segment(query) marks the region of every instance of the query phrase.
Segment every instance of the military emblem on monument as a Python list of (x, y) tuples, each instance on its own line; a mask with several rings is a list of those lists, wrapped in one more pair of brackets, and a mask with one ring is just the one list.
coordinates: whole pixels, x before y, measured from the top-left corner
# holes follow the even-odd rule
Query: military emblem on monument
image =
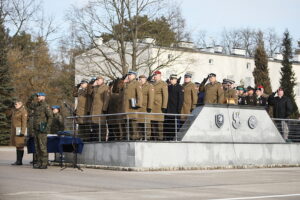
[(241, 113), (237, 112), (233, 112), (233, 116), (232, 114), (233, 118), (233, 120), (232, 124), (235, 129), (238, 129), (239, 128), (241, 124), (239, 114)]
[(222, 114), (218, 114), (216, 115), (215, 116), (215, 123), (218, 128), (221, 128), (223, 126), (224, 122), (224, 115)]
[(256, 128), (257, 124), (257, 118), (254, 116), (250, 116), (248, 120), (248, 124), (251, 129), (252, 129)]

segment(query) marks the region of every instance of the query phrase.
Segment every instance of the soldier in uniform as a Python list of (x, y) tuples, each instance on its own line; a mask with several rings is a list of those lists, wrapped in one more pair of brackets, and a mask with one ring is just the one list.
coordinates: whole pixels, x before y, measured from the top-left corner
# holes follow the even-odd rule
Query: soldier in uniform
[(257, 103), (255, 93), (254, 95), (254, 91), (255, 89), (253, 87), (249, 86), (247, 88), (247, 94), (248, 94), (245, 98), (245, 104), (248, 105), (256, 106)]
[[(178, 82), (177, 84), (177, 79), (178, 79), (176, 74), (172, 74), (169, 79), (170, 83), (168, 86), (168, 96), (167, 113), (178, 114), (180, 114), (182, 109), (183, 103), (183, 88)], [(175, 131), (178, 129), (178, 125), (176, 128), (176, 121), (179, 126), (179, 118), (174, 116), (165, 116), (165, 122), (164, 126), (165, 138), (167, 140), (172, 140), (175, 136)]]
[(237, 93), (236, 95), (236, 90), (234, 89), (233, 88), (234, 81), (227, 79), (223, 79), (223, 83), (222, 83), (224, 91), (224, 96), (225, 100), (224, 103), (227, 104), (235, 104), (235, 106), (238, 102)]
[(55, 105), (50, 108), (52, 108), (53, 116), (51, 127), (51, 134), (56, 134), (60, 131), (64, 131), (64, 121), (63, 117), (60, 112), (60, 106), (56, 105)]
[[(83, 79), (77, 88), (76, 93), (73, 94), (74, 97), (77, 97), (77, 105), (75, 111), (75, 115), (78, 116), (83, 116), (88, 115), (89, 110), (88, 97), (89, 99), (88, 90), (88, 81), (84, 79)], [(86, 121), (88, 119), (86, 118), (77, 118), (76, 121), (78, 125), (79, 133), (79, 137), (85, 139), (85, 134), (86, 134), (88, 129), (88, 125)]]
[[(107, 111), (108, 104), (109, 100), (109, 96), (108, 94), (109, 90), (108, 86), (104, 83), (104, 78), (100, 76), (98, 77), (97, 77), (90, 90), (88, 90), (88, 91), (92, 98), (92, 102), (91, 106), (90, 115), (100, 115)], [(99, 141), (99, 139), (101, 139), (101, 141), (106, 141), (107, 135), (106, 122), (105, 117), (101, 116), (103, 117), (92, 117), (91, 121), (92, 125), (92, 133), (90, 139), (90, 141)], [(98, 138), (100, 133), (101, 134), (101, 138)]]
[(262, 87), (258, 87), (256, 90), (256, 105), (260, 106), (264, 106), (267, 110), (268, 102), (268, 98), (264, 97), (263, 92), (261, 88)]
[[(168, 100), (168, 87), (167, 83), (161, 80), (161, 72), (159, 71), (155, 71), (153, 75), (154, 80), (153, 84), (154, 90), (154, 103), (152, 111), (154, 113), (166, 113)], [(159, 140), (163, 140), (164, 136), (163, 135), (163, 127), (164, 115), (153, 115), (151, 118), (151, 133), (153, 138)]]
[(16, 148), (16, 153), (17, 157), (16, 162), (11, 165), (22, 165), (22, 161), (24, 153), (25, 139), (26, 134), (27, 136), (27, 120), (28, 116), (27, 115), (27, 111), (22, 102), (23, 101), (17, 100), (14, 105), (14, 109), (12, 110), (11, 117), (11, 134), (10, 141), (11, 145), (15, 146)]
[[(46, 169), (48, 164), (47, 142), (47, 134), (50, 134), (50, 130), (52, 122), (52, 113), (50, 108), (48, 104), (46, 103), (45, 98), (45, 93), (41, 92), (34, 94), (29, 98), (27, 103), (27, 107), (33, 110), (33, 122), (34, 138), (36, 155), (37, 159), (37, 163), (34, 164), (33, 168), (40, 169)], [(33, 101), (35, 96), (37, 96), (37, 104)]]
[[(145, 75), (141, 75), (140, 77), (139, 75), (139, 82), (140, 82), (142, 87), (142, 91), (143, 97), (142, 96), (143, 101), (142, 106), (140, 109), (140, 112), (144, 112), (151, 113), (153, 108), (154, 98), (154, 89), (152, 84), (151, 84), (147, 81), (147, 77)], [(150, 115), (140, 115), (139, 118), (138, 123), (139, 121), (139, 138), (141, 138), (145, 139), (145, 130), (146, 132), (146, 139), (150, 139), (151, 135), (151, 132)]]
[[(222, 84), (216, 81), (216, 74), (212, 73), (210, 73), (207, 78), (207, 80), (208, 78), (210, 83), (206, 84), (204, 88), (202, 84), (200, 91), (205, 91), (204, 104), (223, 104), (224, 102), (224, 91), (222, 85)], [(204, 83), (205, 84), (206, 80)]]
[(237, 86), (238, 98), (238, 105), (245, 105), (245, 102), (244, 89), (242, 86)]
[[(184, 76), (183, 93), (184, 93), (183, 100), (183, 105), (181, 110), (181, 114), (189, 114), (191, 113), (193, 109), (195, 109), (198, 99), (198, 91), (196, 88), (195, 84), (191, 82), (192, 74), (190, 73), (186, 73)], [(184, 122), (188, 118), (184, 116), (180, 119)]]
[[(127, 80), (123, 88), (122, 96), (123, 104), (123, 113), (134, 112), (140, 112), (140, 108), (142, 107), (143, 100), (142, 87), (140, 83), (136, 80), (137, 73), (133, 71), (129, 71), (128, 73)], [(128, 129), (129, 131), (130, 139), (135, 140), (139, 139), (137, 120), (140, 116), (141, 115), (135, 114), (129, 114), (124, 116), (124, 122), (126, 125), (126, 130), (128, 134)], [(129, 126), (128, 128), (128, 124), (129, 122)]]

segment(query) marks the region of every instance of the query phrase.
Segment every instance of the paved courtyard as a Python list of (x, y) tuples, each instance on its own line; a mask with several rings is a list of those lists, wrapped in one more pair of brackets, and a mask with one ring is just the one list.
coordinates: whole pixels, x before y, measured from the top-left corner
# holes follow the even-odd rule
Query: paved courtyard
[(200, 199), (208, 200), (213, 199), (225, 200), (270, 199), (277, 199), (300, 200), (300, 168), (249, 169), (233, 170), (189, 171), (142, 172), (134, 172), (114, 171), (94, 169), (84, 169), (80, 171), (76, 169), (70, 168), (61, 171), (59, 167), (50, 167), (46, 170), (32, 169), (29, 163), (31, 156), (26, 153), (23, 166), (13, 166), (9, 165), (15, 160), (15, 150), (11, 147), (0, 147), (0, 200), (11, 200), (15, 199), (30, 200), (61, 200), (124, 199)]

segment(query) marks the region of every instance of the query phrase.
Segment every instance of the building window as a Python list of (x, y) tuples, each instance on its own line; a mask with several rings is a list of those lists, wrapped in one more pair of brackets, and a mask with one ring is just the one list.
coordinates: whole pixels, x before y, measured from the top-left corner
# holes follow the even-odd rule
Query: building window
[(251, 63), (249, 61), (246, 66), (247, 69), (250, 70), (251, 70)]
[(213, 59), (209, 59), (209, 64), (213, 65), (214, 61)]

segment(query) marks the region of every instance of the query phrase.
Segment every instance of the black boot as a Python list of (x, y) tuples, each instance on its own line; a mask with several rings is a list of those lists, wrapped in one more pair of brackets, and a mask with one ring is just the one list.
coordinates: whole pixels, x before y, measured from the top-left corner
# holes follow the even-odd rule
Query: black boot
[(18, 161), (18, 153), (19, 155), (18, 150), (16, 150), (16, 162), (15, 162), (10, 165), (17, 165)]
[(16, 150), (17, 160), (14, 164), (13, 162), (12, 165), (22, 165), (22, 160), (24, 152), (25, 151)]

